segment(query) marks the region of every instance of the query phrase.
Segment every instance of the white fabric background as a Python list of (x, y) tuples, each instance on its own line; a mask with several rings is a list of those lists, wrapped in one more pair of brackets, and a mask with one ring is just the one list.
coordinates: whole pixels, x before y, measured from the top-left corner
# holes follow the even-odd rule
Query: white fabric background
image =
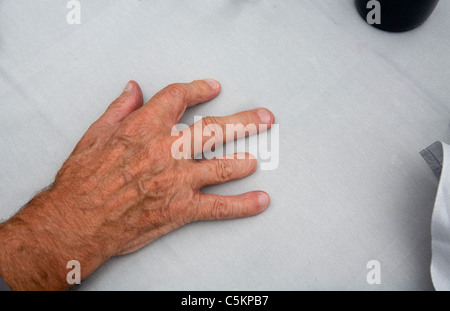
[[(407, 290), (432, 289), (430, 270), (431, 250), (429, 225), (438, 182), (417, 152), (432, 142), (450, 137), (450, 57), (450, 1), (441, 1), (431, 19), (419, 29), (404, 34), (391, 34), (368, 27), (355, 11), (352, 0), (214, 0), (120, 0), (82, 0), (82, 25), (67, 25), (66, 1), (41, 0), (29, 1), (2, 0), (0, 4), (0, 218), (7, 219), (40, 189), (48, 185), (83, 133), (132, 78), (139, 82), (147, 99), (166, 84), (208, 77), (220, 80), (224, 89), (218, 99), (190, 110), (182, 121), (190, 122), (194, 115), (224, 115), (262, 106), (272, 109), (280, 126), (280, 167), (273, 171), (259, 171), (247, 179), (207, 189), (213, 193), (234, 194), (259, 189), (268, 191), (273, 199), (270, 208), (258, 217), (238, 220), (194, 223), (163, 237), (137, 253), (111, 260), (81, 286), (81, 290), (289, 290), (310, 289)], [(381, 262), (382, 284), (375, 286), (366, 283), (367, 263), (370, 259)]]

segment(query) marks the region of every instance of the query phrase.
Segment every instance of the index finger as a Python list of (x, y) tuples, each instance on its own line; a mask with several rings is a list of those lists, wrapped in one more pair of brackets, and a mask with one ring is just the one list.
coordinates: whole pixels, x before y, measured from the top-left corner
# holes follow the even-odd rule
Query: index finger
[(171, 127), (178, 123), (187, 108), (194, 106), (200, 103), (206, 102), (216, 97), (220, 92), (221, 87), (219, 82), (213, 79), (206, 79), (202, 80), (197, 80), (190, 83), (176, 83), (168, 86), (156, 94), (143, 108), (145, 110), (149, 110), (153, 112), (167, 123)]

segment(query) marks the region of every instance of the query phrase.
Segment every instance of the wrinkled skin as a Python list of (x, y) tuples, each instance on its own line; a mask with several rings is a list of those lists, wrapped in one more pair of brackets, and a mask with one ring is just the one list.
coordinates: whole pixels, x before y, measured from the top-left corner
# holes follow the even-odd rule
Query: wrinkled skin
[[(14, 290), (40, 289), (49, 290), (69, 289), (66, 279), (68, 261), (77, 260), (81, 263), (82, 279), (88, 278), (102, 263), (112, 257), (136, 251), (162, 235), (193, 221), (215, 219), (226, 219), (256, 215), (266, 209), (269, 203), (269, 197), (265, 192), (257, 191), (230, 197), (200, 193), (202, 187), (244, 177), (254, 172), (257, 166), (256, 159), (249, 155), (242, 159), (221, 158), (212, 160), (174, 159), (171, 152), (171, 146), (178, 137), (171, 136), (172, 127), (178, 122), (187, 108), (210, 100), (220, 93), (220, 85), (216, 80), (208, 79), (185, 84), (173, 84), (158, 93), (147, 103), (143, 105), (142, 93), (137, 83), (131, 80), (124, 92), (88, 130), (58, 173), (52, 186), (35, 197), (30, 203), (11, 219), (0, 226), (0, 274)], [(206, 117), (201, 125), (217, 124), (225, 128), (225, 124), (273, 124), (275, 118), (268, 110), (262, 108), (226, 117)], [(187, 130), (193, 132), (193, 126)], [(247, 133), (237, 133), (241, 136)]]

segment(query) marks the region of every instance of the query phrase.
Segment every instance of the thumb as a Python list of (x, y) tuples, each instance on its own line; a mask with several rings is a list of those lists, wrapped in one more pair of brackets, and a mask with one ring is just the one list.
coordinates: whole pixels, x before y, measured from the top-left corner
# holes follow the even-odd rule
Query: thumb
[(134, 81), (130, 81), (126, 86), (122, 94), (114, 101), (111, 104), (99, 120), (109, 125), (113, 125), (120, 122), (133, 112), (143, 106), (143, 97), (141, 89), (138, 83)]

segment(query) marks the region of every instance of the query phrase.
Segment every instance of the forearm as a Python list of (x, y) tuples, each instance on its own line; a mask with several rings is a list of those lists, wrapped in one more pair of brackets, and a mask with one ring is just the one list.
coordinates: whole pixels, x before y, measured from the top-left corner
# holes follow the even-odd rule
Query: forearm
[[(42, 193), (37, 196), (25, 207), (18, 213), (8, 221), (0, 225), (0, 275), (8, 284), (14, 290), (33, 290), (56, 289), (63, 289), (67, 284), (62, 277), (64, 272), (61, 259), (56, 256), (54, 250), (50, 251), (53, 243), (49, 230), (45, 228), (52, 221), (45, 218), (46, 209), (44, 199), (47, 193)], [(35, 227), (36, 223), (40, 227)], [(30, 214), (34, 214), (32, 218)]]
[[(76, 243), (77, 238), (72, 235), (67, 220), (63, 221), (61, 212), (55, 212), (59, 209), (56, 205), (57, 201), (51, 191), (44, 191), (38, 195), (18, 213), (8, 221), (0, 225), (0, 275), (12, 290), (64, 290), (71, 287), (66, 280), (67, 270), (66, 266), (68, 261), (77, 260), (84, 264), (84, 274), (93, 272), (101, 263), (92, 263), (97, 257), (91, 255), (85, 255), (89, 249), (86, 241), (83, 242), (85, 249), (81, 246), (82, 242)], [(84, 259), (89, 257), (89, 263)]]

